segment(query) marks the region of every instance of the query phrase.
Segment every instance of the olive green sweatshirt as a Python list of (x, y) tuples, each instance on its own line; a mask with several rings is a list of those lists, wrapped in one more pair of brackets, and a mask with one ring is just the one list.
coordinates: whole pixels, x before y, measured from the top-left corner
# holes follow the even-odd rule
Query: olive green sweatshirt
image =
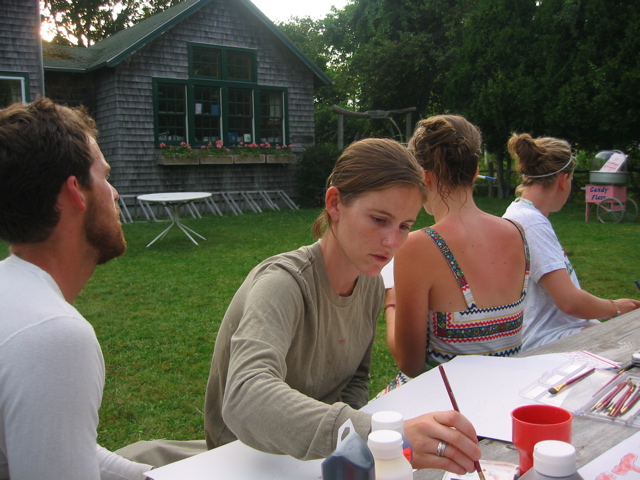
[(255, 449), (276, 454), (287, 454), (303, 460), (328, 457), (336, 447), (338, 429), (350, 417), (358, 433), (366, 440), (370, 427), (370, 414), (356, 410), (368, 403), (368, 379), (377, 319), (384, 299), (384, 289), (381, 277), (359, 276), (353, 293), (346, 298), (335, 294), (330, 285), (319, 242), (292, 252), (277, 255), (264, 261), (251, 271), (233, 298), (217, 335), (205, 399), (205, 431), (208, 448), (213, 448), (238, 439)]

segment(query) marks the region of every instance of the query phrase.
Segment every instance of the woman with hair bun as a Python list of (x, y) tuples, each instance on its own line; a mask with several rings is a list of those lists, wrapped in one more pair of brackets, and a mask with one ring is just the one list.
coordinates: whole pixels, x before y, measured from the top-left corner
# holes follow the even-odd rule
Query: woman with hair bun
[(385, 311), (387, 320), (388, 345), (401, 372), (386, 390), (392, 389), (424, 371), (460, 355), (472, 354), (510, 356), (520, 351), (524, 300), (528, 281), (528, 254), (524, 234), (515, 223), (487, 213), (478, 208), (473, 199), (473, 186), (478, 173), (481, 139), (480, 130), (460, 115), (439, 115), (420, 121), (408, 146), (424, 169), (428, 196), (423, 208), (435, 218), (435, 225), (411, 233), (407, 241), (395, 257), (394, 275), (395, 287), (387, 291)]
[(575, 161), (568, 141), (550, 137), (533, 138), (527, 133), (512, 135), (508, 143), (509, 153), (517, 163), (517, 170), (523, 181), (516, 191), (517, 198), (507, 209), (503, 217), (519, 222), (525, 230), (531, 253), (531, 280), (525, 302), (523, 341), (523, 350), (528, 350), (561, 338), (598, 323), (594, 318), (607, 319), (640, 307), (640, 302), (632, 299), (607, 300), (594, 296), (581, 289), (576, 273), (562, 247), (548, 218), (550, 212), (559, 212), (566, 202), (570, 193)]

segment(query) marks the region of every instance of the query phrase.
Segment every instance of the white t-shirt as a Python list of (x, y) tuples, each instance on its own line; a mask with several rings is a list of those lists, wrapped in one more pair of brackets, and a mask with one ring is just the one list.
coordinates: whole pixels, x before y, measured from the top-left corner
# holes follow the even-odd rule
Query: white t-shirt
[(390, 262), (382, 268), (381, 274), (384, 284), (385, 289), (390, 289), (394, 287), (394, 258), (392, 258)]
[(513, 220), (521, 224), (524, 229), (530, 252), (530, 279), (527, 293), (524, 303), (524, 318), (522, 351), (526, 351), (577, 332), (586, 327), (599, 323), (599, 321), (582, 319), (565, 314), (555, 304), (553, 300), (539, 281), (546, 274), (561, 269), (566, 269), (574, 285), (580, 289), (580, 285), (576, 273), (562, 247), (548, 218), (533, 206), (523, 201), (513, 201), (502, 217)]
[(13, 255), (0, 263), (0, 479), (23, 480), (41, 478), (72, 480), (101, 480), (143, 479), (150, 466), (129, 461), (97, 445), (98, 411), (101, 403), (105, 373), (103, 356), (93, 328), (63, 296), (58, 286), (50, 275), (38, 267)]

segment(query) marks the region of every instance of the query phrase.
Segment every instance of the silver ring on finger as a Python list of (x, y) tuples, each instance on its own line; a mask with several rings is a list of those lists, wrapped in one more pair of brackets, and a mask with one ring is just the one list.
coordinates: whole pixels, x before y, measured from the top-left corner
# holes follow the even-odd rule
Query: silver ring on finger
[(437, 448), (436, 453), (438, 457), (444, 457), (445, 455), (445, 450), (448, 444), (446, 442), (442, 441), (441, 440), (438, 444)]

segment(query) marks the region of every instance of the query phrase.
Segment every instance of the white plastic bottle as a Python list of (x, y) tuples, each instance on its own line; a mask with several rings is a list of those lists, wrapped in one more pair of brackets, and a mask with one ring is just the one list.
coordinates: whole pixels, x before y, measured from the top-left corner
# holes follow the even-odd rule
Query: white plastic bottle
[(413, 470), (411, 465), (402, 452), (402, 436), (399, 432), (391, 430), (378, 430), (370, 433), (367, 444), (374, 458), (375, 464), (375, 480), (413, 480)]
[(518, 479), (521, 480), (582, 480), (582, 476), (576, 471), (576, 451), (574, 446), (565, 442), (553, 440), (545, 440), (535, 444), (533, 455), (533, 467)]
[(401, 413), (394, 411), (381, 411), (373, 414), (371, 418), (371, 427), (372, 431), (383, 430), (391, 430), (399, 432), (402, 436), (403, 442), (403, 453), (409, 462), (413, 462), (413, 447), (404, 434), (404, 421)]

